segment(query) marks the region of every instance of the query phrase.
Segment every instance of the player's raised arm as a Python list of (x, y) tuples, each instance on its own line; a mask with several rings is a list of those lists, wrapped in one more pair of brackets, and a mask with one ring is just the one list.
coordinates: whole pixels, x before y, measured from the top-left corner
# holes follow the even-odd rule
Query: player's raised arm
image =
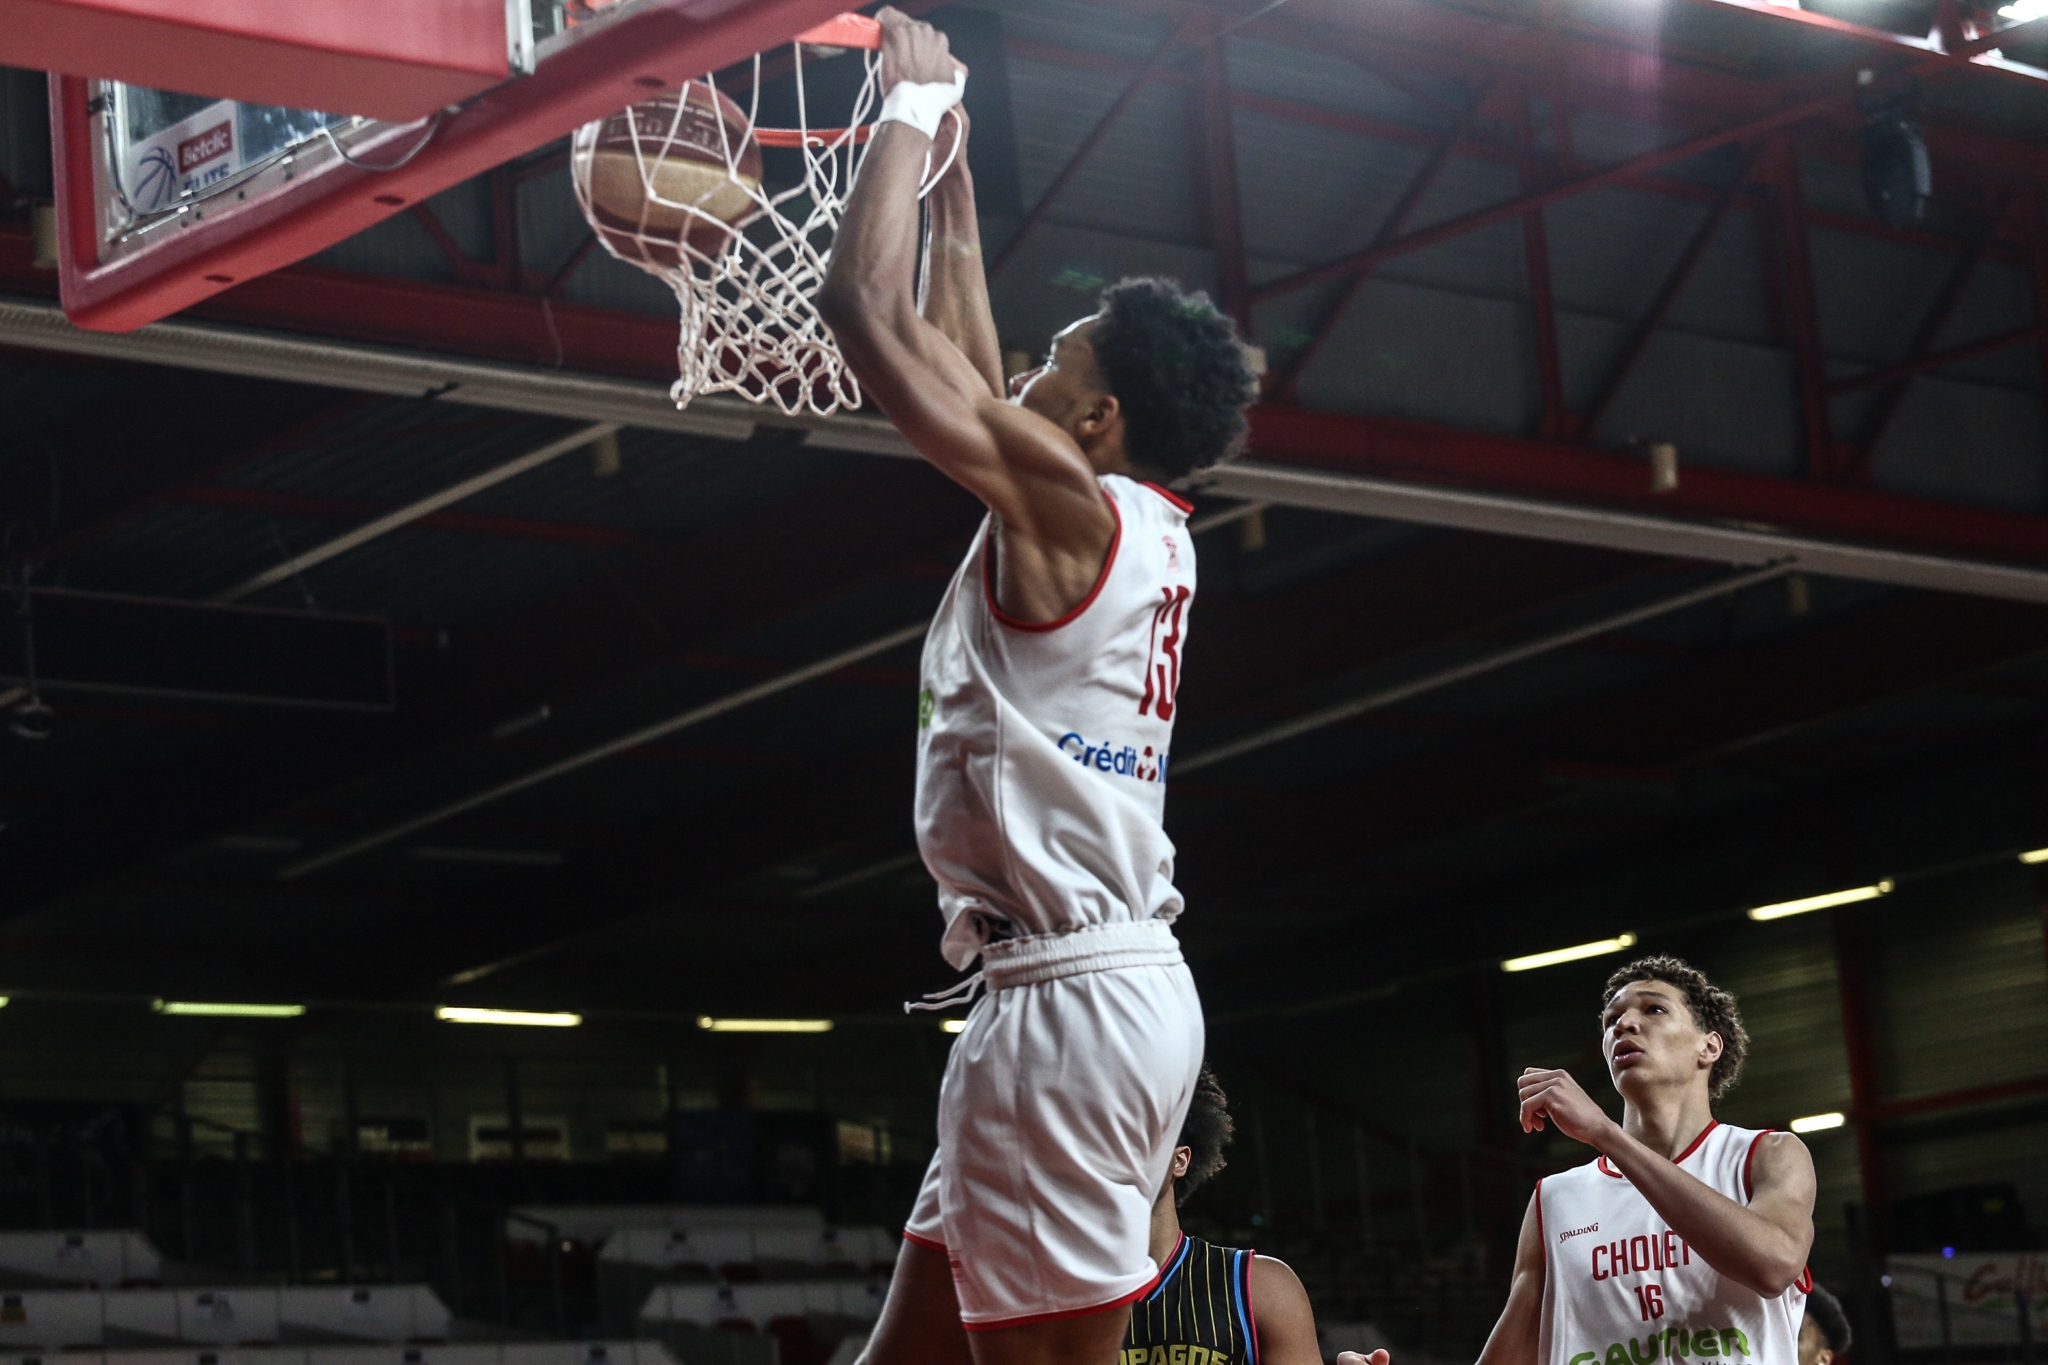
[[(964, 75), (940, 33), (895, 11), (882, 10), (885, 107), (838, 230), (831, 266), (816, 301), (860, 383), (920, 453), (983, 500), (1004, 524), (1006, 552), (1046, 561), (1024, 577), (1051, 580), (1055, 616), (1084, 594), (1100, 568), (1115, 527), (1088, 460), (1067, 430), (1035, 412), (1002, 400), (989, 374), (917, 309), (914, 284), (919, 244), (918, 189), (934, 139), (920, 124), (936, 130)], [(1099, 428), (1118, 421), (1116, 399), (1104, 395), (1098, 413), (1083, 416)]]
[(1001, 399), (1005, 391), (999, 343), (989, 299), (969, 157), (969, 124), (964, 108), (956, 108), (942, 125), (932, 154), (935, 164), (952, 163), (927, 198), (930, 221), (922, 315), (951, 340), (988, 383), (990, 392)]

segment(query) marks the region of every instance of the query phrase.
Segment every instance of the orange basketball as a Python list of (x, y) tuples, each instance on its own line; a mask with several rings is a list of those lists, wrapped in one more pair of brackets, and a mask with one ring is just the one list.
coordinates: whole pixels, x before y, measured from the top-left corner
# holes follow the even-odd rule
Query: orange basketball
[(585, 210), (593, 228), (616, 254), (635, 263), (673, 267), (680, 262), (679, 242), (712, 257), (728, 246), (734, 229), (756, 211), (762, 156), (748, 129), (745, 114), (731, 99), (694, 80), (677, 92), (665, 92), (579, 130), (572, 162)]

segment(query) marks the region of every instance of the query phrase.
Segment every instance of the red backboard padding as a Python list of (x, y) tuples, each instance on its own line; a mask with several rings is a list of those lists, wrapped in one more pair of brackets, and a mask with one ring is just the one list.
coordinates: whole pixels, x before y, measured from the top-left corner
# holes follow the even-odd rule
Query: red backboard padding
[(477, 93), (508, 78), (506, 0), (349, 0), (339, 4), (294, 0), (0, 0), (0, 65), (125, 81), (158, 89), (404, 121)]
[[(721, 69), (832, 17), (845, 0), (642, 0), (611, 19), (580, 25), (555, 39), (533, 76), (495, 85), (427, 132), (392, 130), (393, 147), (370, 151), (374, 163), (404, 162), (385, 172), (328, 159), (284, 186), (211, 203), (202, 222), (194, 214), (177, 231), (159, 233), (140, 250), (102, 260), (98, 235), (97, 183), (86, 79), (64, 75), (50, 82), (62, 305), (74, 324), (99, 330), (128, 332), (256, 276), (292, 264), (418, 202), (626, 106), (686, 75)], [(411, 155), (399, 156), (424, 135), (424, 145)]]

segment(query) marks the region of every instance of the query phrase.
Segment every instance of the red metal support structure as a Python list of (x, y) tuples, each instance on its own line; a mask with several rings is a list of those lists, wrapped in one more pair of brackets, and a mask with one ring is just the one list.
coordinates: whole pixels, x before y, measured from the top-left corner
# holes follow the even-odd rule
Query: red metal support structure
[(507, 167), (493, 168), (487, 177), (491, 208), (492, 255), (497, 287), (518, 292), (523, 288), (523, 261), (518, 228), (517, 183)]
[(1863, 1200), (1873, 1212), (1886, 1203), (1889, 1197), (1888, 1170), (1878, 1131), (1879, 1118), (1884, 1105), (1877, 1059), (1868, 960), (1868, 930), (1862, 909), (1838, 909), (1832, 912), (1834, 944), (1843, 1030), (1852, 1101), (1851, 1121), (1856, 1135)]
[[(1436, 145), (1389, 212), (1366, 251), (1395, 240), (1437, 182), (1459, 145), (1464, 142), (1494, 95), (1495, 88), (1489, 84), (1476, 95), (1455, 124)], [(1308, 339), (1271, 383), (1270, 390), (1289, 403), (1295, 401), (1299, 380), (1335, 331), (1337, 325), (1369, 281), (1378, 262), (1367, 263), (1356, 270)]]
[(1027, 212), (1013, 234), (989, 264), (987, 274), (992, 277), (1000, 273), (1039, 224), (1094, 151), (1101, 145), (1128, 107), (1169, 57), (1182, 51), (1205, 20), (1200, 14), (1184, 19), (1155, 50), (1145, 65), (1136, 72)]
[(1774, 217), (1778, 262), (1782, 276), (1785, 319), (1793, 356), (1807, 473), (1810, 478), (1829, 480), (1839, 476), (1830, 421), (1820, 320), (1799, 166), (1789, 139), (1779, 134), (1767, 154), (1767, 173), (1776, 197)]
[[(1332, 129), (1353, 136), (1399, 145), (1435, 147), (1439, 135), (1427, 128), (1243, 89), (1232, 89), (1229, 96), (1233, 108), (1297, 124)], [(1807, 216), (1812, 227), (1953, 254), (1967, 250), (1967, 244), (1929, 231), (1892, 228), (1870, 217), (1835, 213), (1810, 205)], [(1013, 56), (1079, 70), (1127, 77), (1142, 66), (1140, 62), (1024, 38), (1010, 38), (1005, 45)], [(1643, 194), (1711, 205), (1717, 192), (1693, 181), (1649, 173), (1633, 173), (1612, 183)], [(1455, 150), (1457, 155), (1514, 165), (1520, 155), (1510, 139), (1494, 140), (1484, 126)], [(2023, 161), (2024, 146), (2001, 138), (1977, 135), (1984, 151)], [(1153, 81), (1192, 88), (1197, 77), (1169, 66), (1154, 71)], [(1737, 206), (1752, 211), (1769, 207), (1768, 192), (1751, 184)], [(2024, 265), (2025, 251), (2002, 241), (1993, 248), (1998, 259)], [(1667, 122), (1677, 127), (1689, 126), (1690, 110), (1666, 108)], [(1445, 117), (1452, 123), (1462, 116), (1463, 109), (1451, 109)], [(1599, 99), (1586, 99), (1589, 108), (1606, 111)], [(1443, 104), (1439, 99), (1425, 106), (1434, 110)], [(1835, 149), (1845, 154), (1853, 149), (1844, 144)]]
[(1215, 255), (1222, 308), (1237, 322), (1242, 336), (1251, 336), (1250, 308), (1246, 293), (1248, 278), (1237, 173), (1234, 117), (1229, 87), (1227, 57), (1222, 40), (1213, 36), (1201, 51), (1199, 136), (1202, 146), (1210, 242)]
[(1716, 200), (1665, 281), (1646, 316), (1627, 341), (1599, 391), (1578, 418), (1574, 435), (1591, 438), (1655, 335), (1686, 288), (1724, 222), (1743, 194), (1763, 152), (1761, 147), (1749, 154), (1736, 178)]
[[(1976, 242), (1966, 254), (1952, 263), (1935, 300), (1925, 313), (1908, 346), (1899, 370), (1923, 361), (1932, 353), (1932, 345), (1946, 326), (1988, 248), (2000, 231), (2010, 201), (1994, 209)], [(1885, 383), (1864, 420), (1848, 459), (1844, 476), (1853, 481), (1867, 480), (1871, 461), (1897, 413), (1913, 375), (1909, 373)]]
[[(1550, 257), (1544, 207), (1537, 206), (1521, 216), (1525, 268), (1538, 373), (1541, 408), (1537, 435), (1546, 440), (1565, 435), (1569, 418), (1564, 409), (1560, 347), (1558, 339)], [(1525, 87), (1514, 93), (1516, 122), (1522, 159), (1521, 182), (1525, 193), (1535, 189), (1542, 175), (1534, 156), (1530, 93)]]
[[(2033, 207), (2035, 220), (2028, 235), (2028, 264), (2032, 292), (2034, 335), (2037, 354), (2037, 371), (2040, 377), (2042, 411), (2044, 433), (2048, 433), (2048, 241), (2044, 241), (2044, 232), (2048, 232), (2048, 193), (2036, 197)], [(2044, 904), (2044, 915), (2048, 915), (2048, 904)]]
[(465, 285), (482, 285), (486, 283), (486, 270), (467, 257), (430, 204), (419, 203), (412, 206), (410, 212), (452, 267), (458, 280)]
[[(1456, 217), (1292, 273), (1252, 289), (1253, 301), (1262, 301), (1328, 281), (1347, 278), (1392, 259), (1593, 190), (1625, 182), (1729, 144), (1777, 134), (1851, 103), (1858, 93), (1877, 94), (1905, 88), (1910, 80), (1926, 85), (1975, 69), (1966, 58), (2007, 44), (2026, 31), (2048, 31), (2048, 18), (2033, 20), (1975, 40), (1953, 55), (1930, 55), (1913, 48), (1914, 56), (1892, 66), (1868, 87), (1858, 84), (1854, 68), (1821, 72), (1814, 81), (1824, 92), (1667, 145), (1659, 149)], [(1858, 59), (1855, 68), (1864, 68), (1868, 59)]]
[[(1832, 380), (1829, 385), (1830, 392), (1838, 394), (1896, 382), (2035, 340), (2048, 330), (2048, 324), (2030, 324), (2025, 326), (1926, 354), (1914, 360)], [(2048, 375), (2043, 375), (2044, 384), (2048, 384)]]

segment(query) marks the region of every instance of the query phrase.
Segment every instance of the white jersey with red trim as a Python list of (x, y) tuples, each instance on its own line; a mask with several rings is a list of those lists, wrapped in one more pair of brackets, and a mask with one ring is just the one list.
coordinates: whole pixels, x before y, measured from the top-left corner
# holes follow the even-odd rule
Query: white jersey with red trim
[(1195, 548), (1185, 526), (1189, 505), (1163, 490), (1115, 474), (1098, 479), (1118, 524), (1107, 560), (1093, 591), (1061, 620), (1043, 624), (1017, 622), (995, 604), (991, 519), (985, 519), (934, 617), (922, 655), (915, 823), (920, 852), (939, 889), (946, 959), (963, 971), (990, 940), (1064, 932), (1093, 925), (1175, 919), (1183, 904), (1172, 882), (1175, 851), (1162, 826), (1176, 696), (1195, 580)]
[[(1542, 1365), (1766, 1365), (1797, 1365), (1797, 1340), (1811, 1279), (1805, 1271), (1797, 1284), (1774, 1298), (1765, 1298), (1711, 1268), (1605, 1157), (1543, 1180), (1538, 1184), (1538, 1228), (1546, 1257), (1538, 1358)], [(1675, 1163), (1721, 1194), (1746, 1206), (1752, 1195), (1750, 1168), (1757, 1144), (1767, 1133), (1712, 1123)]]

